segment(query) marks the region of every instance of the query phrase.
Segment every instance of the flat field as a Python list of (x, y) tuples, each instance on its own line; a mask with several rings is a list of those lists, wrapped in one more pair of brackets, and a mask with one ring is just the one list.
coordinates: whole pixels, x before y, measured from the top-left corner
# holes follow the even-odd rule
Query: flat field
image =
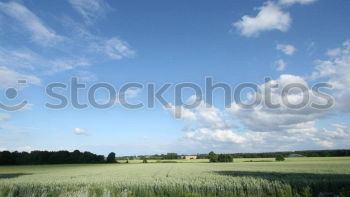
[(0, 196), (318, 196), (326, 192), (343, 196), (350, 196), (350, 157), (324, 157), (322, 158), (288, 158), (283, 162), (276, 162), (272, 159), (235, 159), (234, 163), (209, 163), (205, 160), (178, 160), (174, 163), (161, 163), (154, 160), (144, 164), (134, 160), (126, 164), (67, 165), (1, 166), (0, 168)]

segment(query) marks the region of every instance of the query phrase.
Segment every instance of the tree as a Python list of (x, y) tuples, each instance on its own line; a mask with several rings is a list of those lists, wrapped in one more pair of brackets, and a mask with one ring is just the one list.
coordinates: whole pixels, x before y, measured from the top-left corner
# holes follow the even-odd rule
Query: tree
[(116, 153), (113, 152), (109, 153), (109, 154), (107, 158), (107, 161), (105, 162), (110, 163), (116, 163), (115, 154)]
[(211, 151), (208, 156), (209, 160), (209, 162), (217, 162), (218, 158), (216, 154), (212, 151)]
[(146, 158), (145, 156), (143, 159), (143, 163), (148, 163), (147, 159)]
[(277, 154), (275, 158), (276, 161), (284, 161), (285, 159), (283, 155), (281, 154)]

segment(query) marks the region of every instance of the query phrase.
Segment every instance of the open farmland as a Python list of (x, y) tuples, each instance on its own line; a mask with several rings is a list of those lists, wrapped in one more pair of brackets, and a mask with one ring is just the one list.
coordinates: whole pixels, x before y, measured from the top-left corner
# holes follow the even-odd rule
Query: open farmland
[(299, 196), (316, 196), (321, 192), (330, 192), (347, 196), (350, 185), (350, 157), (341, 158), (290, 158), (284, 162), (260, 161), (263, 159), (238, 159), (233, 163), (184, 163), (110, 164), (86, 165), (48, 165), (26, 166), (6, 166), (0, 167), (0, 196)]

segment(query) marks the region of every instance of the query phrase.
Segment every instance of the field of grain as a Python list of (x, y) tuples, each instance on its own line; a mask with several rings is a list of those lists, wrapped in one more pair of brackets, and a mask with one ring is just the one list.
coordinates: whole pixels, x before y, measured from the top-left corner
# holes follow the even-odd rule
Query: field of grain
[(85, 165), (48, 165), (26, 166), (0, 166), (0, 196), (317, 196), (321, 193), (329, 192), (343, 196), (349, 196), (350, 180), (350, 158), (346, 157), (332, 158), (289, 158), (284, 162), (275, 162), (271, 159), (236, 159), (234, 163), (208, 163), (204, 160), (195, 162), (184, 161), (175, 163), (151, 163), (107, 164)]

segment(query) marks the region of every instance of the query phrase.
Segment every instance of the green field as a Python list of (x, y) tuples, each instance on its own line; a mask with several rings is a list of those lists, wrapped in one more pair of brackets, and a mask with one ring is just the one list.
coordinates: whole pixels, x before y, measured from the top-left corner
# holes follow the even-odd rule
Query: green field
[(8, 166), (0, 166), (0, 196), (7, 196), (311, 196), (317, 196), (322, 192), (330, 192), (344, 196), (349, 196), (350, 180), (350, 157), (325, 157), (321, 158), (288, 158), (283, 162), (276, 162), (272, 159), (235, 159), (235, 163), (207, 163), (207, 160), (178, 160), (174, 163), (160, 163), (156, 161), (150, 161), (150, 163), (143, 164), (136, 160), (132, 160), (127, 164), (67, 165)]

